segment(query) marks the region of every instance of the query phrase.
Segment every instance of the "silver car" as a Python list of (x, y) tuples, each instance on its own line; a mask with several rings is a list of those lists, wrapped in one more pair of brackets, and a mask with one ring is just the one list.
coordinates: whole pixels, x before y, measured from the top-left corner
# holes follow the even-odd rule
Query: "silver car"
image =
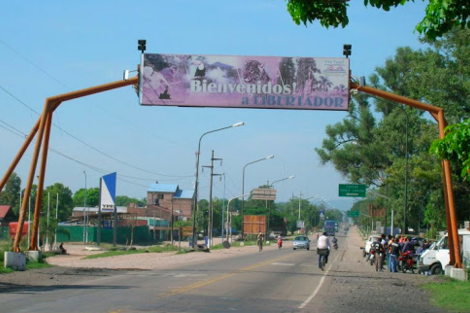
[(293, 241), (293, 250), (300, 249), (305, 249), (309, 250), (310, 248), (310, 241), (308, 237), (306, 236), (297, 236)]

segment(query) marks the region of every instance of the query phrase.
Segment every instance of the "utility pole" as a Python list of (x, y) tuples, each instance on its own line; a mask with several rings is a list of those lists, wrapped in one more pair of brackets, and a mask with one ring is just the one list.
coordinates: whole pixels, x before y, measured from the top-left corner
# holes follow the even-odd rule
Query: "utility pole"
[(211, 159), (211, 165), (209, 166), (202, 166), (202, 168), (210, 168), (210, 189), (209, 202), (208, 223), (208, 235), (209, 241), (208, 243), (209, 247), (212, 246), (213, 242), (213, 203), (212, 199), (213, 181), (213, 176), (219, 176), (222, 174), (215, 174), (213, 173), (214, 165), (214, 161), (219, 160), (222, 164), (222, 159), (220, 158), (215, 158), (214, 155), (214, 150), (212, 150)]
[(173, 207), (174, 199), (172, 196), (171, 203), (171, 236), (170, 238), (172, 246), (173, 244), (173, 229), (174, 231), (173, 224), (174, 222), (173, 217), (174, 205)]

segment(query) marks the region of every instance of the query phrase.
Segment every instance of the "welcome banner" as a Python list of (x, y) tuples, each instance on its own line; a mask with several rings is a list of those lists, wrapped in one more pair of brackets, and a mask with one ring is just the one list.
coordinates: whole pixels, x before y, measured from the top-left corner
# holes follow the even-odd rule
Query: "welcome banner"
[(311, 58), (289, 57), (246, 56), (194, 55), (158, 54), (144, 54), (142, 59), (139, 92), (141, 105), (208, 107), (241, 108), (292, 109), (317, 110), (348, 110), (349, 90), (349, 58)]

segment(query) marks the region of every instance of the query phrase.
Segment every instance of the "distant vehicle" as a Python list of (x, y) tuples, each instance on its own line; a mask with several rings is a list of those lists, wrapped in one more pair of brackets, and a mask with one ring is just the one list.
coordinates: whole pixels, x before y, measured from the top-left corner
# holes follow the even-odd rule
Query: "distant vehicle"
[(303, 249), (310, 250), (310, 241), (308, 237), (306, 236), (297, 236), (293, 241), (293, 250), (299, 249)]
[[(11, 239), (14, 239), (16, 235), (18, 226), (18, 222), (10, 222), (9, 225), (9, 234)], [(28, 234), (29, 230), (29, 224), (28, 222), (24, 222), (22, 232), (22, 237), (26, 236)]]
[(335, 223), (337, 223), (333, 220), (326, 220), (324, 226), (324, 231), (330, 236), (334, 236), (335, 234)]
[(379, 235), (370, 235), (368, 239), (366, 240), (365, 245), (363, 252), (363, 257), (364, 257), (370, 253), (370, 249), (373, 242), (376, 241), (377, 238), (381, 238), (380, 237)]

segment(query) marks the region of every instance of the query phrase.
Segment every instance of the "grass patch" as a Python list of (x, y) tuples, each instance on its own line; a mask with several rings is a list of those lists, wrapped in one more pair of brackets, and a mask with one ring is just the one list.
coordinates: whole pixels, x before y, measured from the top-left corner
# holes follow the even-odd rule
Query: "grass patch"
[(470, 282), (465, 282), (446, 277), (443, 277), (445, 281), (441, 282), (433, 282), (422, 285), (422, 289), (423, 288), (431, 293), (431, 300), (433, 304), (437, 306), (448, 310), (454, 312), (470, 312)]
[(14, 270), (10, 268), (7, 268), (3, 267), (3, 264), (0, 268), (0, 275), (2, 274), (6, 274), (14, 272)]
[[(111, 251), (107, 251), (102, 253), (86, 256), (85, 259), (92, 259), (110, 257), (116, 256), (127, 255), (146, 253), (158, 253), (167, 252), (178, 251), (178, 247), (170, 245), (163, 246), (155, 246), (143, 248), (132, 250), (123, 250), (118, 247), (110, 247)], [(187, 253), (183, 251), (188, 249), (183, 250), (178, 253)]]
[[(34, 262), (30, 261), (27, 258), (26, 263), (26, 270), (38, 269), (52, 267), (52, 265), (45, 263), (44, 260), (48, 257), (56, 255), (55, 253), (51, 252), (43, 252), (42, 255), (42, 260), (38, 262)], [(6, 268), (3, 266), (4, 258), (4, 252), (7, 251), (7, 252), (11, 251), (11, 245), (9, 244), (0, 244), (1, 245), (0, 250), (1, 255), (0, 274), (6, 274), (15, 272), (14, 270), (10, 268)]]
[(34, 269), (38, 269), (52, 267), (52, 265), (42, 262), (27, 262), (26, 265), (26, 269), (29, 270)]

